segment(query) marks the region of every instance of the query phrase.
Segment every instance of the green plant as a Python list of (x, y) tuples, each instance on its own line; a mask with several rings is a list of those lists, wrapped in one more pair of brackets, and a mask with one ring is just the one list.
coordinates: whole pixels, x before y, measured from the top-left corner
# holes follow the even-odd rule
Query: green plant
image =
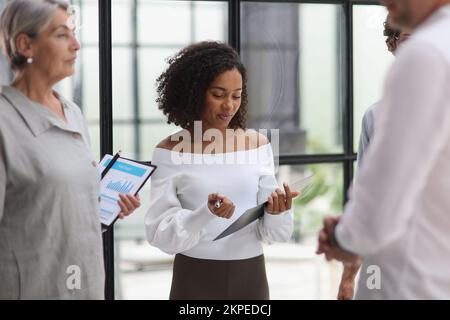
[[(294, 241), (299, 242), (304, 235), (314, 234), (321, 228), (324, 215), (340, 213), (342, 211), (343, 203), (343, 175), (338, 164), (334, 164), (330, 165), (326, 164), (315, 164), (305, 166), (307, 171), (314, 176), (311, 184), (304, 194), (298, 198), (294, 200), (294, 205), (295, 209), (294, 216), (294, 233), (293, 235)], [(316, 140), (311, 145), (315, 152), (323, 151), (320, 145)]]

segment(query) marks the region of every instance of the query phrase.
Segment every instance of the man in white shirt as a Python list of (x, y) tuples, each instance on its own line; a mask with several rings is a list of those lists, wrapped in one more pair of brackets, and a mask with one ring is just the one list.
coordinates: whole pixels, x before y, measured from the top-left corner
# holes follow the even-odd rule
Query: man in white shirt
[(324, 253), (327, 260), (336, 259), (348, 264), (359, 263), (362, 256), (368, 268), (360, 272), (370, 273), (369, 277), (361, 277), (356, 297), (360, 299), (450, 299), (450, 198), (448, 194), (450, 187), (450, 67), (450, 0), (381, 0), (388, 9), (393, 23), (399, 27), (413, 29), (413, 34), (410, 39), (398, 52), (397, 58), (386, 80), (384, 96), (376, 112), (375, 135), (365, 160), (367, 164), (361, 168), (342, 217), (328, 217), (324, 219), (324, 226), (319, 235), (318, 253)]
[[(375, 121), (374, 116), (380, 102), (378, 101), (373, 104), (365, 111), (362, 122), (357, 161), (358, 170), (360, 169), (366, 154), (374, 135), (374, 125)], [(384, 26), (383, 34), (386, 38), (386, 43), (388, 51), (392, 53), (395, 57), (397, 51), (404, 42), (409, 38), (411, 34), (410, 30), (393, 28), (390, 24), (389, 14), (383, 24)], [(355, 279), (361, 266), (357, 265), (352, 266), (344, 265), (344, 269), (342, 274), (341, 281), (338, 292), (338, 300), (346, 300), (353, 299), (354, 295)], [(363, 266), (364, 269), (367, 266)]]

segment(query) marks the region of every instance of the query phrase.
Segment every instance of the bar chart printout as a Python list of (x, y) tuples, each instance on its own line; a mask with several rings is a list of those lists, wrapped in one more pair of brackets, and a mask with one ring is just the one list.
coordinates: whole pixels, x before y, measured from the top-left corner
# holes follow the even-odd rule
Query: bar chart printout
[[(100, 206), (100, 218), (103, 225), (109, 226), (115, 221), (121, 210), (118, 204), (119, 194), (136, 194), (140, 188), (147, 180), (151, 174), (155, 169), (155, 167), (122, 158), (119, 158), (112, 166), (101, 181)], [(100, 171), (107, 167), (113, 157), (110, 155), (105, 155), (105, 156), (100, 163), (99, 168)]]

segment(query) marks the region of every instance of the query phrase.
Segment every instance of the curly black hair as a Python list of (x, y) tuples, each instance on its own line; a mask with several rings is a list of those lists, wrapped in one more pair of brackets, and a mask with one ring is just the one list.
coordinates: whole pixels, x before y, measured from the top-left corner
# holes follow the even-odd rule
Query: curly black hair
[(204, 109), (206, 91), (211, 84), (220, 74), (233, 69), (237, 69), (241, 73), (243, 85), (241, 96), (241, 106), (231, 121), (229, 127), (233, 129), (246, 129), (247, 125), (247, 81), (246, 70), (238, 54), (233, 48), (226, 44), (220, 42), (210, 41), (204, 41), (187, 46), (172, 57), (168, 59), (169, 66), (157, 79), (157, 100), (158, 106), (168, 118), (167, 124), (173, 123), (185, 129), (190, 128), (196, 120), (201, 120)]

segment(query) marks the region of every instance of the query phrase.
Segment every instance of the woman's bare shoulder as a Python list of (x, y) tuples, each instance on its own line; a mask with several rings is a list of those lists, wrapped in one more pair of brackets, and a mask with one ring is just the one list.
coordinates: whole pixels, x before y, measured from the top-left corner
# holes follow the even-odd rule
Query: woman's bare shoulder
[(182, 137), (180, 141), (180, 135), (182, 135), (186, 133), (186, 131), (184, 130), (182, 130), (169, 136), (164, 139), (158, 143), (156, 147), (159, 148), (170, 150), (173, 150), (175, 146), (179, 145), (183, 140)]

